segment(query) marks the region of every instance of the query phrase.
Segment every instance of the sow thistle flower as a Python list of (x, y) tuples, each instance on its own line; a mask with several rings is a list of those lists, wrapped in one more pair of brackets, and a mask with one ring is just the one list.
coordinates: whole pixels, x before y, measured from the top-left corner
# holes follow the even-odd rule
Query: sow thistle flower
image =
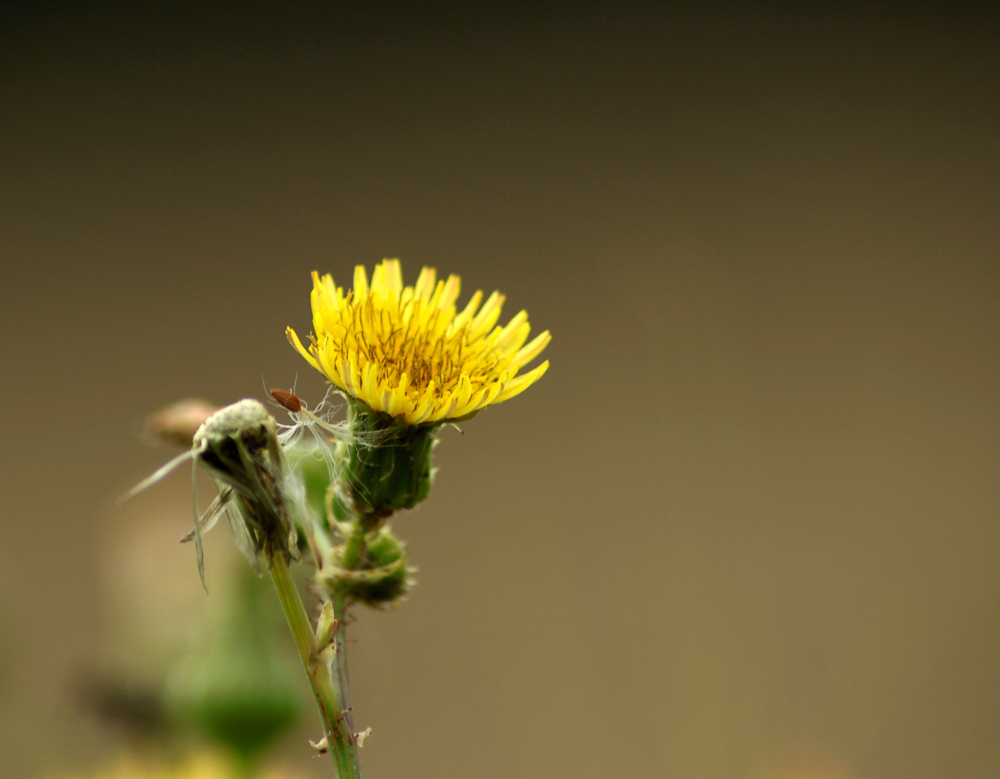
[(525, 345), (530, 329), (526, 312), (522, 310), (504, 327), (495, 327), (505, 298), (495, 291), (480, 308), (484, 294), (478, 290), (459, 314), (455, 306), (460, 290), (460, 277), (451, 274), (446, 282), (436, 280), (436, 269), (424, 267), (415, 286), (403, 286), (399, 260), (385, 260), (375, 268), (370, 286), (364, 266), (355, 267), (354, 289), (345, 294), (330, 275), (312, 274), (314, 286), (311, 296), (314, 332), (307, 350), (291, 327), (285, 333), (302, 356), (340, 390), (371, 408), (412, 425), (431, 424), (467, 418), (482, 408), (508, 400), (524, 391), (548, 370), (548, 360), (520, 377), (519, 370), (541, 353), (552, 338), (547, 330)]
[(439, 282), (434, 268), (423, 268), (414, 286), (404, 286), (399, 260), (384, 260), (374, 268), (370, 285), (364, 265), (355, 267), (353, 291), (336, 286), (331, 275), (313, 274), (312, 306), (313, 330), (306, 348), (292, 327), (285, 331), (291, 344), (348, 399), (355, 428), (360, 432), (384, 435), (376, 446), (350, 445), (346, 465), (351, 489), (345, 497), (370, 526), (399, 508), (410, 508), (428, 494), (432, 472), (430, 458), (436, 429), (445, 423), (465, 420), (486, 407), (513, 398), (539, 379), (549, 367), (548, 360), (523, 374), (520, 370), (542, 352), (552, 338), (547, 330), (528, 342), (530, 330), (527, 313), (522, 310), (504, 326), (496, 326), (505, 297), (496, 291), (483, 302), (483, 292), (477, 291), (460, 313), (455, 305), (460, 292), (460, 278), (454, 274)]
[[(399, 260), (382, 260), (369, 281), (364, 266), (355, 268), (353, 289), (345, 293), (330, 276), (313, 273), (312, 308), (313, 330), (306, 347), (292, 328), (285, 329), (289, 341), (347, 402), (346, 419), (334, 422), (326, 398), (312, 410), (293, 392), (271, 389), (271, 397), (290, 414), (293, 425), (279, 425), (259, 401), (247, 399), (214, 411), (201, 407), (194, 416), (167, 414), (151, 430), (176, 437), (192, 447), (131, 490), (125, 498), (142, 491), (188, 459), (209, 473), (220, 493), (203, 514), (196, 509), (193, 533), (199, 570), (204, 581), (202, 534), (224, 515), (238, 546), (257, 573), (269, 572), (316, 700), (324, 732), (314, 747), (331, 753), (338, 779), (361, 779), (357, 750), (371, 730), (354, 731), (346, 659), (347, 610), (355, 603), (382, 609), (400, 603), (412, 584), (407, 548), (385, 520), (400, 508), (411, 508), (428, 495), (434, 471), (430, 463), (438, 429), (521, 394), (548, 370), (548, 360), (521, 373), (550, 343), (548, 330), (528, 341), (531, 330), (526, 312), (519, 312), (504, 326), (497, 325), (505, 297), (495, 292), (487, 298), (478, 290), (460, 312), (456, 307), (461, 285), (457, 275), (438, 282), (435, 269), (423, 268), (414, 286), (404, 286)], [(314, 589), (324, 600), (317, 624), (313, 625), (288, 566), (299, 557), (299, 538), (315, 564)], [(254, 741), (240, 724), (240, 735)], [(192, 434), (193, 418), (201, 422)]]

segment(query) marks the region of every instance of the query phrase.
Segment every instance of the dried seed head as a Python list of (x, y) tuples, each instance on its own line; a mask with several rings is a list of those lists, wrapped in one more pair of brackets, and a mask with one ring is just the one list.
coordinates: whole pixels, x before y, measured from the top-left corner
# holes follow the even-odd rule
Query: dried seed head
[[(209, 472), (219, 487), (221, 502), (215, 514), (225, 512), (238, 547), (256, 569), (261, 562), (267, 568), (275, 555), (281, 554), (287, 559), (294, 557), (296, 533), (292, 507), (301, 500), (278, 441), (276, 423), (259, 401), (246, 399), (219, 410), (203, 423), (194, 437), (193, 451), (197, 452), (197, 463)], [(203, 568), (200, 535), (201, 526), (214, 522), (215, 515), (197, 523), (194, 538), (199, 548), (199, 569)]]
[(236, 544), (256, 571), (269, 567), (275, 555), (283, 555), (287, 561), (295, 557), (296, 543), (295, 517), (302, 512), (305, 498), (302, 486), (292, 474), (277, 436), (277, 424), (259, 401), (246, 399), (211, 413), (200, 425), (190, 441), (191, 448), (166, 464), (119, 499), (123, 503), (159, 481), (184, 462), (192, 461), (209, 473), (220, 493), (206, 511), (200, 516), (195, 499), (194, 530), (181, 541), (195, 540), (198, 569), (204, 584), (204, 559), (202, 533), (210, 529), (220, 517), (226, 516)]

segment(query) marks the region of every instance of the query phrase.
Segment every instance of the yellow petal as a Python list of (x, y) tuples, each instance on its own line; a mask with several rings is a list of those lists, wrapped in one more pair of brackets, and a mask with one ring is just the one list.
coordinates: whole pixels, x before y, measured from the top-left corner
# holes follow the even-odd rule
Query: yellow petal
[(354, 272), (353, 285), (354, 299), (357, 303), (363, 300), (368, 296), (368, 282), (366, 270), (363, 265), (356, 265)]
[(499, 317), (504, 300), (504, 296), (497, 292), (493, 292), (487, 300), (483, 307), (473, 320), (469, 327), (469, 332), (470, 338), (478, 338), (484, 333), (489, 331), (494, 325)]
[(460, 292), (461, 285), (459, 276), (450, 274), (444, 287), (443, 293), (439, 302), (438, 307), (444, 309), (452, 307), (455, 303)]
[(424, 267), (421, 271), (420, 275), (414, 289), (414, 293), (415, 297), (425, 300), (429, 300), (435, 286), (436, 272), (435, 268)]
[(472, 319), (482, 299), (483, 294), (481, 290), (477, 290), (461, 313), (456, 316), (450, 328), (450, 332), (454, 332), (461, 328), (465, 327), (466, 323)]
[(543, 375), (548, 369), (550, 361), (546, 361), (527, 373), (517, 377), (508, 382), (502, 393), (501, 393), (493, 403), (499, 403), (514, 397), (522, 392)]
[(308, 350), (304, 348), (299, 338), (295, 332), (291, 327), (286, 327), (286, 337), (293, 346), (313, 367), (322, 372), (319, 364), (314, 357), (310, 354)]
[(528, 363), (541, 353), (551, 340), (550, 332), (547, 330), (537, 336), (527, 345), (522, 348), (516, 354), (515, 359), (522, 364)]

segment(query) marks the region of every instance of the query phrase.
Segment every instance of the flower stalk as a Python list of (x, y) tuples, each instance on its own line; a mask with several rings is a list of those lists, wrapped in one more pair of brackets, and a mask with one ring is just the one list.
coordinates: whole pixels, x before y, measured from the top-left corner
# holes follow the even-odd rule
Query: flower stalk
[[(275, 558), (269, 572), (312, 689), (323, 725), (325, 744), (321, 743), (331, 753), (337, 779), (360, 779), (362, 775), (356, 745), (356, 736), (352, 733), (350, 711), (350, 696), (346, 673), (345, 633), (342, 623), (334, 620), (336, 633), (327, 636), (322, 622), (333, 620), (332, 615), (324, 614), (315, 633), (287, 564), (282, 558)], [(331, 669), (331, 658), (339, 669), (335, 675)], [(334, 610), (327, 601), (323, 612)]]

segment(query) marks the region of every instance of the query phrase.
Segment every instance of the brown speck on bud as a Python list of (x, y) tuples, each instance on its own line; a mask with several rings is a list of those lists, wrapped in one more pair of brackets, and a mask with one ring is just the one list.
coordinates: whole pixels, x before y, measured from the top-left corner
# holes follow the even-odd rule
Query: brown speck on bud
[(296, 413), (302, 411), (302, 403), (298, 396), (290, 392), (278, 389), (271, 389), (270, 394), (275, 401), (284, 408), (292, 413)]
[(177, 401), (155, 412), (144, 420), (143, 431), (146, 436), (167, 443), (183, 447), (191, 447), (194, 435), (198, 429), (219, 407), (205, 400), (188, 398)]

